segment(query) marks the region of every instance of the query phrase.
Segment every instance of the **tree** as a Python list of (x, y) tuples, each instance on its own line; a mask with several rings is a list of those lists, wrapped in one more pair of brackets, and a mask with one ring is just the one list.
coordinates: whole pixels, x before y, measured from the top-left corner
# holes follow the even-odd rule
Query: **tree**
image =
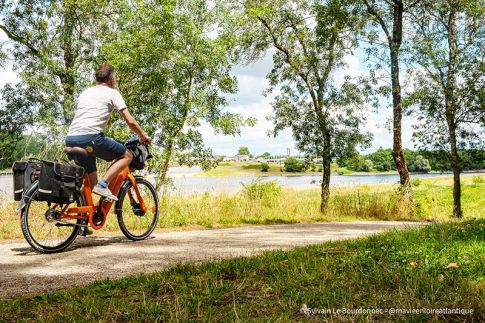
[(288, 157), (284, 162), (284, 170), (287, 172), (301, 172), (305, 171), (305, 169), (304, 164), (297, 160), (296, 158), (292, 157)]
[[(391, 70), (391, 78), (393, 117), (392, 127), (393, 131), (393, 156), (396, 167), (400, 176), (400, 181), (403, 199), (412, 202), (412, 189), (402, 145), (402, 124), (403, 108), (401, 96), (400, 71), (400, 50), (403, 39), (403, 14), (420, 0), (414, 1), (405, 6), (404, 0), (362, 0), (369, 15), (374, 25), (378, 25), (382, 29), (389, 52), (388, 60)], [(372, 33), (371, 42), (375, 44), (379, 43), (379, 37)]]
[(8, 168), (11, 167), (17, 156), (16, 152), (18, 144), (22, 138), (22, 134), (26, 127), (32, 123), (32, 117), (29, 110), (29, 106), (24, 103), (29, 99), (22, 96), (22, 86), (18, 85), (14, 88), (12, 85), (8, 84), (4, 87), (2, 95), (3, 99), (0, 106), (0, 169)]
[(441, 1), (423, 1), (413, 12), (413, 24), (415, 32), (413, 36), (412, 57), (420, 69), (415, 71), (416, 90), (410, 98), (410, 104), (414, 104), (419, 119), (424, 125), (414, 134), (419, 138), (425, 147), (448, 148), (454, 180), (453, 191), (453, 216), (462, 218), (460, 173), (462, 168), (458, 150), (467, 146), (476, 147), (485, 147), (483, 133), (485, 126), (485, 82), (483, 53), (483, 44), (485, 40), (485, 9), (480, 2), (464, 0), (443, 0)]
[(356, 154), (350, 158), (346, 160), (346, 167), (347, 167), (352, 170), (356, 171), (369, 172), (374, 166), (372, 160), (367, 159), (359, 154)]
[[(224, 111), (227, 101), (221, 93), (234, 93), (237, 88), (236, 80), (230, 75), (231, 63), (228, 56), (230, 45), (225, 39), (211, 35), (212, 29), (217, 27), (217, 16), (204, 0), (176, 1), (166, 0), (157, 2), (136, 1), (127, 4), (115, 23), (124, 28), (118, 32), (108, 35), (108, 40), (102, 50), (105, 57), (116, 66), (119, 83), (119, 88), (126, 98), (127, 104), (149, 133), (155, 134), (155, 144), (162, 148), (154, 168), (158, 174), (159, 183), (164, 183), (170, 161), (176, 158), (180, 164), (192, 165), (198, 164), (205, 168), (213, 167), (214, 161), (211, 150), (204, 147), (202, 136), (197, 128), (203, 122), (211, 125), (216, 132), (226, 135), (237, 135), (241, 125), (254, 125), (254, 118), (244, 119), (240, 115)], [(126, 128), (121, 122), (113, 124), (112, 130), (121, 133)]]
[(413, 172), (423, 172), (428, 173), (431, 169), (431, 167), (429, 161), (421, 155), (416, 155), (416, 156), (413, 161), (409, 163), (409, 170)]
[(285, 128), (291, 128), (298, 150), (310, 155), (323, 157), (323, 170), (321, 188), (321, 212), (325, 211), (328, 206), (330, 191), (330, 165), (333, 157), (355, 150), (355, 146), (367, 144), (369, 137), (358, 130), (364, 119), (361, 113), (364, 106), (358, 87), (348, 79), (339, 87), (333, 80), (332, 75), (337, 68), (345, 65), (343, 59), (356, 46), (355, 31), (360, 28), (359, 16), (346, 1), (332, 0), (327, 2), (298, 0), (290, 1), (277, 0), (257, 1), (250, 0), (241, 5), (231, 3), (231, 9), (236, 8), (238, 21), (228, 19), (227, 29), (231, 40), (236, 29), (243, 48), (237, 52), (239, 58), (244, 61), (251, 61), (259, 58), (270, 48), (274, 48), (273, 62), (275, 66), (267, 76), (270, 86), (267, 92), (271, 92), (278, 87), (279, 91), (272, 104), (275, 115), (271, 118), (275, 127), (271, 134), (276, 135)]
[(375, 168), (379, 171), (389, 171), (395, 169), (395, 165), (393, 160), (392, 149), (383, 149), (381, 146), (377, 151), (368, 155), (367, 156), (368, 159), (372, 161)]
[(268, 172), (270, 168), (270, 166), (266, 163), (261, 163), (261, 171), (264, 172)]
[(241, 147), (238, 150), (238, 155), (245, 155), (249, 156), (250, 154), (249, 148), (247, 147), (243, 147), (245, 146)]
[(264, 152), (263, 154), (258, 157), (265, 159), (269, 159), (271, 158), (271, 154), (268, 152)]
[(74, 99), (78, 92), (89, 84), (92, 78), (93, 62), (99, 43), (97, 35), (106, 21), (108, 7), (106, 1), (82, 0), (53, 1), (31, 0), (8, 1), (3, 0), (0, 4), (0, 15), (3, 19), (0, 23), (0, 29), (6, 33), (12, 46), (7, 46), (6, 54), (12, 56), (14, 63), (13, 67), (20, 77), (22, 85), (23, 96), (32, 100), (23, 104), (30, 106), (30, 113), (36, 116), (36, 123), (45, 126), (52, 131), (53, 135), (64, 135), (65, 125), (69, 124), (73, 116), (74, 106)]

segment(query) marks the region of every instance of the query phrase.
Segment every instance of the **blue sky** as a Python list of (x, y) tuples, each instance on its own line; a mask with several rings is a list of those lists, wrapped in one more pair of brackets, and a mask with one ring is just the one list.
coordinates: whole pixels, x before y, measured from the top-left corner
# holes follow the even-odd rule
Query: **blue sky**
[[(265, 117), (272, 114), (271, 102), (272, 96), (264, 97), (262, 93), (268, 84), (265, 76), (272, 67), (272, 58), (270, 52), (262, 60), (247, 66), (237, 66), (233, 68), (233, 74), (238, 78), (238, 90), (237, 94), (230, 96), (230, 103), (227, 107), (228, 111), (239, 113), (247, 117), (256, 117), (258, 121), (255, 127), (242, 127), (240, 136), (223, 136), (215, 133), (208, 125), (204, 125), (200, 128), (207, 146), (213, 149), (214, 154), (233, 155), (237, 153), (238, 147), (247, 146), (252, 153), (257, 155), (267, 151), (273, 154), (285, 154), (288, 147), (292, 154), (297, 154), (290, 130), (282, 132), (277, 138), (267, 136), (268, 131), (273, 127)], [(366, 153), (375, 150), (380, 147), (388, 148), (392, 147), (392, 136), (388, 129), (384, 126), (387, 119), (392, 116), (392, 110), (383, 106), (378, 113), (369, 113), (366, 129), (372, 132), (374, 136), (372, 147), (363, 152)], [(346, 58), (348, 68), (336, 72), (335, 77), (337, 81), (342, 80), (345, 75), (355, 75), (366, 72), (365, 64), (356, 56)], [(403, 143), (405, 148), (414, 148), (411, 141), (412, 131), (411, 127), (413, 120), (404, 116), (403, 125)], [(1, 70), (0, 87), (9, 82), (15, 82), (18, 78), (8, 65), (6, 70)], [(6, 35), (0, 31), (0, 42), (6, 39)]]

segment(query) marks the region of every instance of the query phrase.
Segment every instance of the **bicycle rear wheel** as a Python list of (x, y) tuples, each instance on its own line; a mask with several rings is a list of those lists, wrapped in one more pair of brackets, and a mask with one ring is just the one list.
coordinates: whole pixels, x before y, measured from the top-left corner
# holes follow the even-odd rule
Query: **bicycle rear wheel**
[(158, 197), (155, 189), (151, 183), (144, 179), (136, 178), (136, 184), (141, 196), (147, 208), (145, 213), (141, 208), (139, 202), (132, 184), (128, 181), (125, 187), (120, 193), (118, 197), (119, 199), (116, 206), (116, 212), (119, 225), (122, 232), (128, 239), (136, 241), (146, 239), (153, 231), (157, 225), (159, 214), (159, 208)]
[[(21, 226), (23, 234), (28, 243), (36, 250), (42, 253), (53, 253), (62, 251), (69, 247), (75, 240), (79, 232), (82, 220), (68, 219), (59, 219), (58, 216), (60, 211), (60, 207), (53, 208), (49, 208), (48, 203), (41, 201), (36, 201), (35, 198), (38, 188), (35, 184), (26, 194), (25, 198), (27, 199), (26, 204), (21, 213)], [(79, 197), (76, 202), (77, 206), (82, 206), (82, 201)]]

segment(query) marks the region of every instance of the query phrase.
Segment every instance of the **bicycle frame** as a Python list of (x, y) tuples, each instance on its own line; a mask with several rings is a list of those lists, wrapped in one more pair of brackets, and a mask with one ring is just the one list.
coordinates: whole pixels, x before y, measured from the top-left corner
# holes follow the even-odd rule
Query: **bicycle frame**
[[(113, 203), (104, 199), (98, 204), (94, 204), (92, 191), (87, 173), (83, 180), (83, 191), (85, 199), (85, 205), (77, 207), (69, 207), (69, 205), (64, 206), (61, 211), (60, 218), (69, 219), (75, 219), (86, 220), (93, 229), (98, 230), (104, 226), (108, 213)], [(114, 195), (117, 196), (125, 179), (128, 179), (131, 183), (135, 191), (136, 196), (142, 210), (146, 212), (147, 208), (136, 184), (135, 178), (131, 173), (128, 167), (127, 167), (117, 175), (109, 184), (109, 188)], [(93, 220), (93, 218), (96, 212), (102, 212), (103, 220), (101, 224), (96, 225)], [(128, 194), (130, 201), (133, 201), (133, 197), (128, 190)], [(80, 215), (84, 213), (85, 215)]]

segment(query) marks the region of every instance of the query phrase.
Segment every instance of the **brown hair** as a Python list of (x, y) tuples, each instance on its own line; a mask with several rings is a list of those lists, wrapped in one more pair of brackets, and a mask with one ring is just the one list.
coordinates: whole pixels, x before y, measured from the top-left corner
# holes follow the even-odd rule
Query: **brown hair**
[(106, 63), (105, 64), (101, 64), (96, 71), (95, 74), (96, 81), (100, 83), (104, 82), (108, 82), (114, 75), (115, 68), (111, 65)]

